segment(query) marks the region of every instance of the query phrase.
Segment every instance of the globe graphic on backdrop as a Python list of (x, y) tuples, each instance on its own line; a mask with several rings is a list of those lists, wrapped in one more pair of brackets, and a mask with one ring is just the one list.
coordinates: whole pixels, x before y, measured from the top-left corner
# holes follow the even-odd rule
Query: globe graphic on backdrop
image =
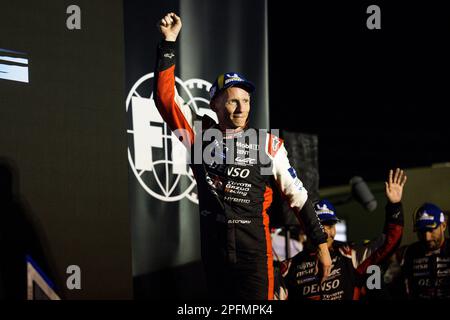
[[(148, 88), (153, 88), (154, 73), (150, 73), (143, 76), (134, 84), (126, 99), (126, 110), (128, 118), (128, 160), (135, 177), (143, 189), (154, 198), (167, 202), (175, 202), (186, 198), (198, 205), (198, 199), (196, 185), (192, 170), (187, 163), (187, 153), (184, 147), (170, 131), (167, 125), (159, 115), (153, 100), (153, 93), (148, 94)], [(209, 107), (209, 91), (211, 84), (203, 79), (191, 79), (184, 81), (176, 76), (177, 92), (192, 111), (199, 115), (206, 114), (217, 120), (217, 116)], [(143, 146), (138, 153), (136, 148), (141, 146), (145, 143), (145, 153), (142, 152)], [(138, 164), (143, 161), (147, 164), (143, 166)], [(137, 157), (146, 158), (141, 161)], [(147, 92), (146, 96), (141, 92)]]

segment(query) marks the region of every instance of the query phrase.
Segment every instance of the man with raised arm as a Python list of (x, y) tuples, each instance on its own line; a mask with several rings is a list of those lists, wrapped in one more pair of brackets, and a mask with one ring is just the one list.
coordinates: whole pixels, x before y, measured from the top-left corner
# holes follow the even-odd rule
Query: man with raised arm
[(284, 270), (283, 274), (289, 300), (359, 300), (366, 292), (365, 282), (367, 275), (367, 270), (371, 267), (380, 265), (388, 260), (396, 250), (401, 240), (403, 229), (403, 212), (401, 200), (405, 183), (407, 179), (402, 169), (390, 170), (385, 190), (388, 201), (385, 210), (385, 222), (382, 235), (375, 240), (364, 246), (352, 246), (333, 239), (336, 235), (336, 224), (339, 220), (336, 215), (336, 210), (330, 202), (324, 199), (318, 202), (315, 207), (320, 220), (323, 225), (328, 236), (328, 246), (331, 254), (332, 264), (330, 276), (323, 283), (314, 275), (315, 261), (315, 252), (306, 249), (284, 263)]
[(219, 75), (210, 89), (210, 108), (217, 113), (218, 123), (206, 116), (202, 117), (197, 116), (176, 92), (175, 83), (176, 40), (182, 27), (181, 19), (175, 13), (169, 13), (159, 21), (158, 26), (163, 38), (158, 47), (154, 94), (155, 103), (162, 117), (169, 127), (187, 148), (191, 156), (191, 166), (197, 183), (199, 202), (202, 255), (210, 297), (217, 299), (273, 299), (273, 267), (270, 232), (267, 211), (272, 201), (271, 181), (275, 181), (305, 227), (309, 237), (317, 249), (317, 256), (323, 280), (329, 275), (331, 262), (326, 242), (327, 237), (304, 188), (295, 171), (290, 165), (282, 139), (266, 132), (259, 134), (253, 129), (248, 127), (248, 118), (251, 107), (251, 94), (256, 87), (237, 72), (230, 72)]

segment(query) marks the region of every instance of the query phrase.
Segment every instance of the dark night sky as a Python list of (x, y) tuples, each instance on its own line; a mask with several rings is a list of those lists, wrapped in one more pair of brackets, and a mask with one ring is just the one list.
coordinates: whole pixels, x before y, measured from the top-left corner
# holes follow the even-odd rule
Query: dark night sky
[[(358, 174), (369, 180), (383, 180), (387, 168), (394, 166), (408, 167), (427, 166), (433, 163), (450, 161), (450, 133), (446, 109), (450, 106), (449, 88), (450, 54), (447, 43), (450, 36), (450, 20), (445, 16), (448, 11), (437, 1), (420, 2), (400, 1), (393, 3), (376, 2), (318, 1), (313, 3), (302, 3), (294, 8), (280, 6), (280, 2), (269, 1), (269, 43), (271, 127), (295, 131), (319, 134), (319, 166), (322, 186), (347, 183), (351, 176)], [(381, 9), (381, 30), (370, 30), (366, 29), (367, 7), (371, 4), (378, 4)]]

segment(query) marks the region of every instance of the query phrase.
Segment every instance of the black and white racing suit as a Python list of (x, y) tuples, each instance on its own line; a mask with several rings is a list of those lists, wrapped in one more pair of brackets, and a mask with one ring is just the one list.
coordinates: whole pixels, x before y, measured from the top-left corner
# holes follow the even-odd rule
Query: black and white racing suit
[[(307, 192), (289, 162), (283, 140), (266, 132), (262, 135), (255, 130), (248, 128), (236, 134), (225, 135), (219, 139), (215, 137), (206, 137), (210, 128), (218, 128), (217, 124), (209, 117), (198, 117), (176, 92), (175, 85), (175, 43), (163, 41), (158, 47), (154, 94), (155, 103), (163, 119), (191, 153), (191, 167), (196, 180), (198, 189), (201, 230), (201, 249), (208, 285), (213, 298), (273, 299), (273, 267), (271, 239), (269, 229), (269, 218), (267, 211), (272, 201), (271, 181), (274, 180), (305, 226), (310, 239), (317, 245), (326, 242), (326, 236), (310, 201)], [(207, 152), (215, 156), (218, 151), (224, 161), (206, 161), (200, 155), (200, 164), (196, 155), (200, 144), (200, 153)], [(195, 120), (201, 120), (201, 130), (193, 125)], [(262, 168), (269, 168), (269, 174), (262, 174)], [(219, 148), (209, 150), (211, 145)], [(256, 150), (258, 156), (252, 157)]]

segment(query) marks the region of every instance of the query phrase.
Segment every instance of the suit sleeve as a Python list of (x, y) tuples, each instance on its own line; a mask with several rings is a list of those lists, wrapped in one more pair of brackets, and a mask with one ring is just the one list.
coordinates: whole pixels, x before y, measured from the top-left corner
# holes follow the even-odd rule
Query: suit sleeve
[(361, 252), (356, 251), (353, 256), (354, 260), (353, 261), (357, 271), (361, 275), (366, 273), (367, 268), (371, 265), (378, 265), (384, 262), (393, 254), (400, 243), (403, 232), (403, 227), (404, 221), (402, 205), (401, 203), (388, 203), (385, 210), (386, 216), (383, 236), (381, 237), (382, 241), (375, 242), (376, 246), (370, 246), (360, 251)]
[(287, 200), (290, 206), (294, 211), (299, 221), (304, 225), (306, 234), (314, 245), (318, 245), (327, 241), (327, 237), (315, 211), (312, 203), (308, 196), (307, 190), (304, 187), (302, 181), (298, 178), (294, 168), (290, 164), (284, 144), (282, 139), (268, 133), (267, 153), (272, 160), (273, 168), (273, 176), (280, 190)]
[(163, 41), (157, 46), (157, 60), (155, 69), (154, 94), (154, 98), (155, 104), (164, 121), (186, 147), (190, 147), (194, 142), (195, 137), (193, 123), (196, 117), (189, 106), (183, 100), (178, 94), (175, 85), (175, 65), (176, 57), (175, 42)]

